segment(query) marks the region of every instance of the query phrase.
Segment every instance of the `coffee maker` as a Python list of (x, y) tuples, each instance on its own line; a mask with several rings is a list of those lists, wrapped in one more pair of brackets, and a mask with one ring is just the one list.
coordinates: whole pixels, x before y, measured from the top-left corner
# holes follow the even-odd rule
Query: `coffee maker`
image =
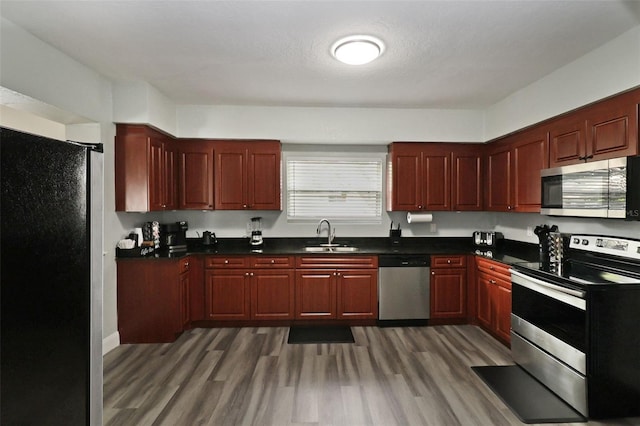
[(252, 217), (249, 225), (251, 234), (250, 237), (250, 245), (253, 250), (260, 250), (263, 246), (262, 228), (261, 221), (262, 217)]
[(170, 253), (187, 251), (186, 238), (186, 231), (189, 227), (186, 221), (172, 223), (160, 225), (160, 249), (168, 251)]

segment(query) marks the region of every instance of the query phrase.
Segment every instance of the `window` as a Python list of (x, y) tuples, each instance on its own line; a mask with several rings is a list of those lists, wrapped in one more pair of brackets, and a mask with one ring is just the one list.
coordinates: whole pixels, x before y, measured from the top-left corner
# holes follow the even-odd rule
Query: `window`
[(339, 157), (289, 157), (286, 161), (287, 191), (287, 214), (289, 220), (316, 220), (320, 218), (336, 219), (351, 222), (381, 223), (382, 210), (383, 162), (382, 157), (364, 157), (360, 156), (352, 159), (347, 156)]

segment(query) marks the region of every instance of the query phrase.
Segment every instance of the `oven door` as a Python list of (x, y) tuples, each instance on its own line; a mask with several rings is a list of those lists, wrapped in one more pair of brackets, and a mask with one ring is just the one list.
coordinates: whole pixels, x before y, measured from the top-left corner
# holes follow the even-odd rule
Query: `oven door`
[(586, 393), (586, 359), (587, 321), (585, 296), (583, 292), (547, 282), (512, 269), (511, 273), (512, 285), (511, 348), (514, 361), (539, 380), (583, 415), (588, 415)]

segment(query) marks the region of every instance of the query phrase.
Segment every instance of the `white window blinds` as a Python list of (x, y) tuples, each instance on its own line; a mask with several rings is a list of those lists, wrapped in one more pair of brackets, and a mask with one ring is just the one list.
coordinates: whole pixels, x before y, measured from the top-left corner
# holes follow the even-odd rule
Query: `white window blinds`
[(382, 184), (383, 162), (381, 158), (347, 159), (326, 157), (328, 158), (289, 158), (286, 163), (287, 175), (287, 209), (288, 219), (317, 219), (322, 218), (339, 219), (349, 221), (380, 221), (382, 213)]

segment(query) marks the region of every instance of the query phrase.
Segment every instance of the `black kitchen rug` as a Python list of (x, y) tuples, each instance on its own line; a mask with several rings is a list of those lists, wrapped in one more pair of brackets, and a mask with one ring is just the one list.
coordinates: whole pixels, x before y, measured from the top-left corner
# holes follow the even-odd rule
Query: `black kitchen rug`
[(290, 344), (307, 344), (330, 343), (354, 343), (355, 341), (350, 327), (346, 326), (297, 326), (293, 327), (290, 327), (287, 343)]
[(476, 366), (471, 368), (485, 383), (511, 410), (525, 424), (537, 423), (561, 423), (586, 422), (586, 419), (534, 378), (517, 365), (509, 365), (507, 366)]

